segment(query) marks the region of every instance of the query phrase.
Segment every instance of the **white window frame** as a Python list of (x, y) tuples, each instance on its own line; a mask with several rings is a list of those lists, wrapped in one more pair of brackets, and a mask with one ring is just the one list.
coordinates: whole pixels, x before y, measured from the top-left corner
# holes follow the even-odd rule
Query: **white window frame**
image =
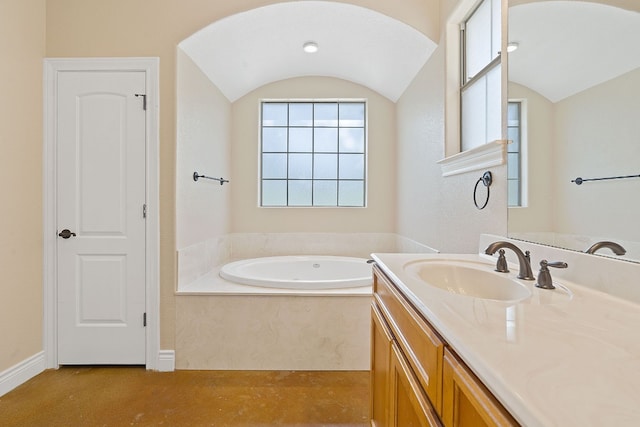
[(519, 122), (520, 134), (520, 150), (519, 154), (520, 168), (520, 205), (509, 205), (508, 208), (515, 208), (515, 209), (528, 207), (529, 182), (528, 163), (528, 103), (526, 98), (514, 98), (508, 100), (508, 103), (520, 103), (520, 118)]

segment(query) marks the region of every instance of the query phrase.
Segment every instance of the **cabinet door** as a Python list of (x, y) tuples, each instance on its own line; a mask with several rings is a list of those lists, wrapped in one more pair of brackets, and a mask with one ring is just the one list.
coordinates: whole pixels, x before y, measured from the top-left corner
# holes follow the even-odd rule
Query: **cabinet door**
[(426, 427), (437, 427), (442, 426), (434, 409), (426, 396), (424, 391), (412, 371), (406, 359), (397, 344), (393, 342), (391, 347), (390, 384), (390, 425), (394, 427), (411, 427), (415, 426)]
[(444, 349), (444, 343), (437, 334), (427, 322), (406, 299), (402, 294), (386, 277), (376, 265), (375, 270), (374, 287), (375, 291), (374, 298), (378, 303), (381, 311), (387, 321), (396, 341), (402, 350), (422, 388), (439, 414), (441, 410), (442, 368), (442, 361)]
[(442, 417), (445, 427), (482, 427), (505, 426), (518, 426), (518, 424), (468, 368), (452, 353), (447, 348), (444, 355), (443, 380), (443, 412)]
[(377, 306), (373, 302), (371, 310), (372, 315), (371, 330), (371, 423), (372, 427), (385, 427), (389, 425), (388, 413), (389, 403), (388, 395), (389, 393), (389, 373), (392, 335)]

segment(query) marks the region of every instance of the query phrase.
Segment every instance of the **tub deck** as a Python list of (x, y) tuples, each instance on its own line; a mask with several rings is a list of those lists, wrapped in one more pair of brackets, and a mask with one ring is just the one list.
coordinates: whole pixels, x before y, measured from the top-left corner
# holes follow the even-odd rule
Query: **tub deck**
[(340, 296), (364, 296), (372, 294), (372, 285), (367, 286), (352, 288), (316, 289), (312, 290), (299, 289), (270, 288), (238, 284), (224, 279), (219, 276), (221, 266), (215, 268), (207, 274), (177, 290), (176, 295), (280, 295), (329, 296), (333, 295)]

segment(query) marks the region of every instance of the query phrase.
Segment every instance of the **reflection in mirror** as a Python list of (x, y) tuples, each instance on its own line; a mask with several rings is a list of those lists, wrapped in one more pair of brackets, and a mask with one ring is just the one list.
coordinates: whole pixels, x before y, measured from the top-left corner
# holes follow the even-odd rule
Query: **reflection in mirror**
[(640, 178), (588, 181), (580, 185), (570, 182), (578, 177), (586, 179), (640, 174), (640, 50), (637, 43), (640, 38), (640, 2), (620, 0), (560, 1), (510, 0), (509, 17), (509, 43), (517, 43), (518, 48), (509, 54), (509, 139), (514, 140), (509, 149), (509, 237), (585, 252), (597, 241), (613, 241), (625, 247), (626, 255), (616, 255), (607, 247), (600, 248), (595, 254), (640, 262)]

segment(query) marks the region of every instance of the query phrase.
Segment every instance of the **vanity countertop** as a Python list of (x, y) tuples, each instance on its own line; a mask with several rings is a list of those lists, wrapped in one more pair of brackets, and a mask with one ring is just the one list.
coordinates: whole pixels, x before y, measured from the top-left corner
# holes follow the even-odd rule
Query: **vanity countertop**
[[(426, 284), (405, 273), (403, 266), (412, 260), (453, 258), (486, 263), (492, 270), (496, 259), (481, 255), (396, 254), (377, 253), (372, 255), (379, 266), (402, 290), (408, 298), (517, 420), (526, 427), (549, 426), (575, 427), (596, 426), (640, 426), (640, 305), (564, 280), (554, 280), (558, 290), (536, 289), (534, 281), (519, 281), (531, 290), (531, 296), (519, 302), (495, 301), (454, 294)], [(511, 273), (503, 273), (517, 280), (513, 268)]]

